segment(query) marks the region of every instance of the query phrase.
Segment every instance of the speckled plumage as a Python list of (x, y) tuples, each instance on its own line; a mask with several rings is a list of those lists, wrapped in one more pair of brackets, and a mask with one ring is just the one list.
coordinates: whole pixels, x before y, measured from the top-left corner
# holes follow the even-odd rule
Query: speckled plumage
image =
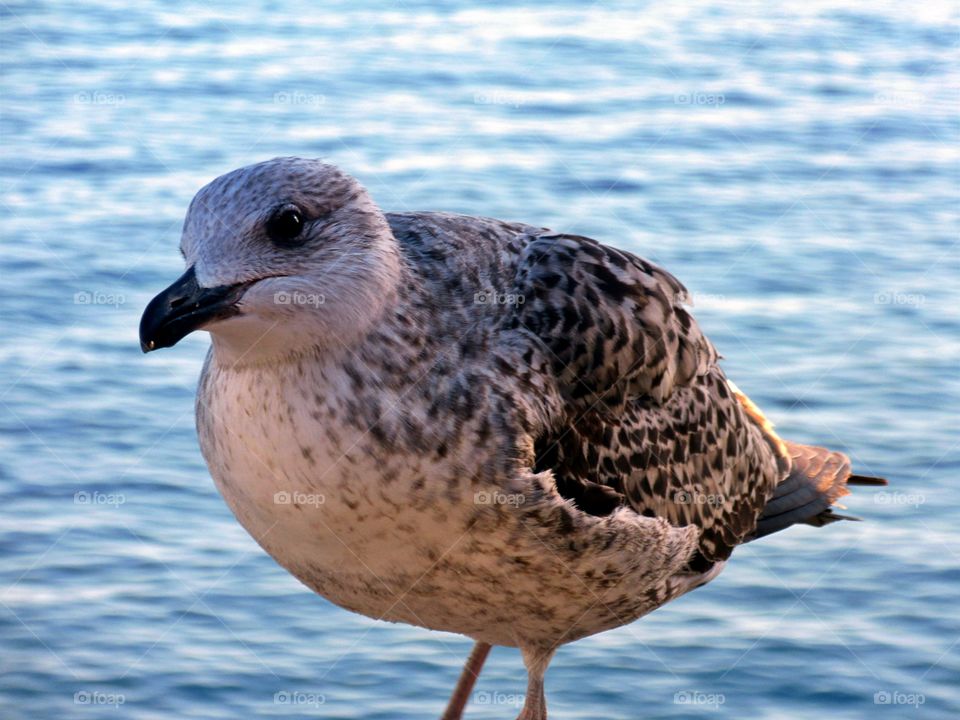
[[(221, 493), (241, 523), (276, 560), (312, 589), (340, 606), (373, 617), (462, 633), (482, 642), (523, 648), (533, 684), (524, 717), (543, 717), (541, 674), (557, 645), (630, 622), (717, 575), (736, 546), (784, 522), (829, 522), (829, 504), (841, 494), (850, 469), (839, 454), (829, 475), (778, 438), (760, 412), (725, 379), (715, 350), (684, 306), (686, 291), (674, 277), (651, 263), (593, 240), (515, 223), (441, 213), (382, 214), (355, 180), (317, 161), (281, 158), (220, 177), (196, 196), (185, 225), (182, 251), (203, 287), (256, 280), (239, 301), (237, 316), (208, 325), (214, 341), (203, 372), (197, 399), (197, 422), (203, 453)], [(295, 247), (273, 245), (261, 229), (272, 206), (295, 201), (309, 219), (303, 243)], [(782, 483), (792, 483), (773, 516), (764, 520), (765, 507)], [(808, 516), (792, 518), (797, 488), (809, 493)], [(300, 292), (315, 302), (282, 301)], [(827, 451), (807, 447), (814, 461)]]

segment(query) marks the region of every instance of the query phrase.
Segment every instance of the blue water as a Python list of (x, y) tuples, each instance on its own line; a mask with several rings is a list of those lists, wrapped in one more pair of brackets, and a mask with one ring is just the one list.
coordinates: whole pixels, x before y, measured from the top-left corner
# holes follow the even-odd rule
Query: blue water
[[(561, 3), (550, 9), (529, 0), (483, 10), (467, 2), (337, 3), (11, 2), (2, 9), (0, 455), (0, 713), (3, 718), (205, 718), (300, 717), (408, 719), (438, 716), (470, 644), (462, 638), (376, 622), (344, 612), (302, 588), (247, 538), (214, 490), (196, 444), (192, 400), (208, 337), (198, 333), (173, 350), (142, 357), (137, 346), (137, 318), (148, 299), (182, 271), (176, 243), (186, 205), (200, 185), (235, 167), (278, 155), (323, 156), (361, 179), (386, 210), (435, 209), (505, 217), (596, 237), (661, 262), (693, 291), (697, 316), (723, 354), (728, 373), (776, 420), (783, 435), (848, 451), (862, 472), (887, 475), (894, 482), (885, 494), (858, 493), (847, 505), (868, 522), (794, 529), (742, 549), (719, 580), (634, 624), (561, 649), (548, 674), (548, 699), (555, 719), (960, 717), (960, 447), (960, 136), (956, 6), (807, 1), (790, 5)], [(518, 652), (496, 648), (479, 684), (469, 718), (513, 718), (525, 682)]]

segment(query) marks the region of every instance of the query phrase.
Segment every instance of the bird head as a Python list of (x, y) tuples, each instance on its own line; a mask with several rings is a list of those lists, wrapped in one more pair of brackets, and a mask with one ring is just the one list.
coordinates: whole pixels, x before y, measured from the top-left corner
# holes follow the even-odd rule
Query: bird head
[(397, 285), (400, 266), (399, 254), (386, 218), (357, 181), (330, 164), (312, 159), (278, 158), (229, 172), (201, 189), (190, 204), (184, 224), (180, 248), (187, 272), (149, 303), (140, 322), (140, 341), (143, 352), (171, 346), (196, 329), (210, 331), (217, 359), (232, 364), (276, 360), (315, 348), (347, 346), (377, 318)]

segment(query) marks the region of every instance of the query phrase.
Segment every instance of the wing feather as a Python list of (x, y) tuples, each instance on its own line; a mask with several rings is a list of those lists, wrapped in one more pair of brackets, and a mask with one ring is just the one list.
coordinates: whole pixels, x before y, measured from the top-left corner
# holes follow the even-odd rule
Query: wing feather
[(545, 347), (569, 402), (584, 409), (600, 404), (613, 411), (620, 410), (629, 397), (648, 396), (663, 402), (676, 386), (689, 383), (695, 376), (705, 373), (717, 361), (717, 353), (683, 306), (688, 292), (672, 275), (643, 259), (578, 235), (542, 234), (527, 245), (520, 260), (515, 293), (524, 300), (511, 319), (514, 327), (525, 328), (538, 337)]
[(553, 469), (559, 491), (589, 513), (604, 514), (625, 503), (641, 513), (666, 519), (676, 525), (698, 525), (701, 529), (700, 552), (709, 561), (722, 560), (755, 529), (759, 515), (787, 468), (754, 407), (744, 404), (717, 364), (718, 354), (684, 306), (688, 292), (676, 278), (648, 261), (579, 236), (544, 233), (527, 244), (519, 263), (515, 292), (524, 298), (509, 321), (511, 327), (531, 333), (548, 358), (565, 402), (565, 415), (537, 443), (538, 470)]

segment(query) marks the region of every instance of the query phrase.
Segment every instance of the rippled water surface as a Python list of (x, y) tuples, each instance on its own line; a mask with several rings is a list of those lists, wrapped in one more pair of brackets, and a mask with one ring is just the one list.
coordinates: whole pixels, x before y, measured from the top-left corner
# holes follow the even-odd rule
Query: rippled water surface
[[(725, 356), (726, 370), (776, 421), (784, 436), (844, 449), (864, 472), (891, 477), (889, 493), (851, 497), (849, 509), (869, 522), (791, 530), (742, 549), (719, 580), (636, 623), (561, 649), (547, 678), (553, 718), (943, 718), (960, 716), (960, 535), (958, 531), (960, 308), (957, 15), (948, 5), (807, 2), (783, 4), (506, 3), (490, 10), (455, 2), (347, 3), (3, 3), (0, 317), (0, 715), (5, 718), (244, 718), (257, 716), (408, 719), (438, 716), (470, 644), (463, 638), (379, 623), (347, 613), (308, 592), (270, 560), (238, 526), (213, 488), (196, 444), (192, 402), (207, 338), (202, 332), (171, 351), (143, 357), (137, 348), (136, 325), (145, 301), (182, 271), (176, 245), (185, 208), (198, 187), (228, 169), (277, 155), (323, 156), (361, 179), (386, 210), (439, 209), (514, 219), (593, 236), (661, 262), (691, 287), (700, 321)], [(512, 718), (525, 683), (517, 651), (497, 649), (481, 679), (469, 718)]]

